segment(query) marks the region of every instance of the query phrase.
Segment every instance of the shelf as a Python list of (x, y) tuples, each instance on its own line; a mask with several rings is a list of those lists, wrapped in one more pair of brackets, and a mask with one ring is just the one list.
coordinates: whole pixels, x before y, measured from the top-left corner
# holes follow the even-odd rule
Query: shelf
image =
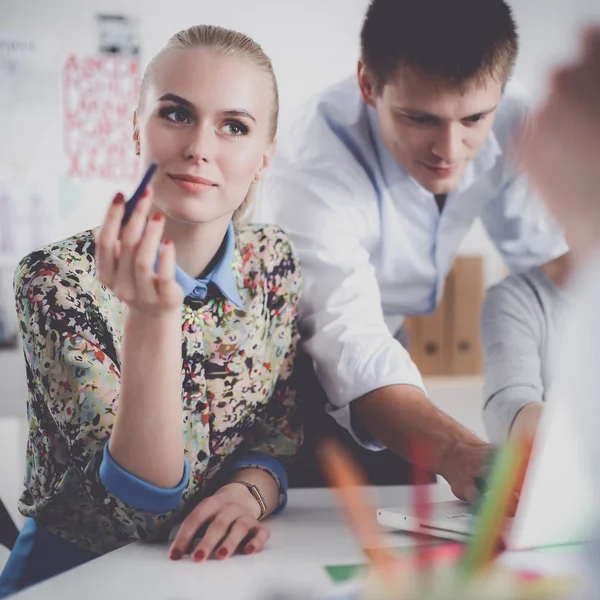
[(426, 386), (431, 386), (429, 385), (438, 386), (482, 386), (484, 379), (482, 374), (478, 374), (476, 375), (432, 375), (424, 376), (423, 379)]

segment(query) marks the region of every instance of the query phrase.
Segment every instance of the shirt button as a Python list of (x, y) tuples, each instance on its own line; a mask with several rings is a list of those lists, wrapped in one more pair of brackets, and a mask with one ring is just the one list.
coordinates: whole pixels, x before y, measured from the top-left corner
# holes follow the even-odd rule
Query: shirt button
[(207, 293), (207, 287), (203, 285), (198, 285), (194, 288), (193, 293), (194, 297), (201, 299), (204, 299)]

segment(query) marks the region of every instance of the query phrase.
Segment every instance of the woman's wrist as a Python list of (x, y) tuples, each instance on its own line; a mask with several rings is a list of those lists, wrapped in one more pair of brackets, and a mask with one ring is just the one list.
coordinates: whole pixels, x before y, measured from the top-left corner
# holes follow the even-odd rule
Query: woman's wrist
[(252, 516), (257, 520), (261, 517), (261, 507), (259, 503), (246, 486), (239, 483), (239, 482), (233, 481), (221, 486), (214, 495), (225, 496), (232, 501), (240, 504), (245, 507)]
[[(238, 481), (255, 485), (257, 488), (266, 506), (267, 514), (274, 512), (279, 506), (279, 486), (272, 474), (262, 469), (252, 467), (248, 467), (235, 471), (232, 476), (228, 485), (232, 484)], [(255, 503), (254, 512), (258, 506), (257, 518), (261, 515), (259, 502), (255, 499), (249, 489), (242, 489), (246, 486), (235, 484), (234, 488), (239, 488)]]
[(135, 306), (128, 305), (125, 318), (126, 322), (129, 326), (138, 328), (170, 326), (176, 321), (179, 326), (181, 315), (181, 308), (171, 309), (167, 311), (163, 310), (156, 312), (142, 310)]
[(181, 337), (181, 329), (180, 312), (163, 313), (159, 316), (151, 316), (129, 306), (126, 312), (123, 332), (124, 340), (124, 349), (132, 346), (136, 348), (136, 354), (143, 348), (152, 349), (151, 353), (162, 353), (171, 362), (172, 357), (180, 355), (179, 349)]

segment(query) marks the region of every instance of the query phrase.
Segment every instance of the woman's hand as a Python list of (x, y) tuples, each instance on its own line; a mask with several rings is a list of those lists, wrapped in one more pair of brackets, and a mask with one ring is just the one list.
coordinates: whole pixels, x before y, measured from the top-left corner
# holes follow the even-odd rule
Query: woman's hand
[(248, 489), (237, 483), (231, 483), (223, 486), (212, 496), (200, 502), (182, 523), (170, 548), (170, 559), (179, 560), (188, 550), (193, 539), (198, 533), (203, 531), (201, 539), (195, 547), (190, 549), (193, 560), (200, 562), (211, 556), (221, 559), (227, 558), (237, 551), (248, 554), (261, 550), (269, 537), (269, 530), (257, 520), (260, 515), (260, 507)]
[[(158, 211), (148, 220), (151, 205), (150, 194), (147, 190), (133, 212), (127, 224), (121, 230), (121, 222), (125, 209), (123, 194), (117, 194), (108, 210), (105, 220), (96, 237), (96, 255), (97, 271), (100, 282), (113, 291), (118, 298), (127, 304), (129, 309), (141, 315), (154, 318), (171, 313), (178, 313), (183, 299), (183, 291), (175, 278), (175, 248), (170, 240), (161, 241), (165, 223), (163, 215)], [(154, 265), (158, 254), (159, 262), (157, 273), (154, 272)]]

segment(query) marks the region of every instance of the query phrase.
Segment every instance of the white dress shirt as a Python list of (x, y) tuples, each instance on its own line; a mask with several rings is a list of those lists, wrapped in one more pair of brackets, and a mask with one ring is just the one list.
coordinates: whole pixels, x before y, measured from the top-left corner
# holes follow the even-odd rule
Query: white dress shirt
[[(329, 399), (331, 414), (351, 432), (349, 402), (375, 389), (392, 384), (411, 384), (425, 391), (419, 371), (395, 336), (405, 316), (434, 312), (442, 293), (444, 280), (458, 248), (474, 219), (480, 215), (487, 231), (513, 270), (525, 269), (564, 254), (566, 246), (555, 224), (551, 222), (507, 157), (529, 112), (526, 96), (515, 83), (509, 83), (499, 107), (493, 131), (464, 174), (457, 189), (449, 194), (441, 216), (433, 195), (420, 186), (393, 158), (382, 141), (375, 111), (362, 100), (355, 76), (326, 90), (310, 102), (288, 131), (279, 138), (276, 154), (264, 188), (257, 220), (279, 223), (292, 237), (303, 268), (304, 290), (300, 311), (304, 348), (311, 356), (319, 379)], [(368, 447), (379, 447), (362, 441)]]

